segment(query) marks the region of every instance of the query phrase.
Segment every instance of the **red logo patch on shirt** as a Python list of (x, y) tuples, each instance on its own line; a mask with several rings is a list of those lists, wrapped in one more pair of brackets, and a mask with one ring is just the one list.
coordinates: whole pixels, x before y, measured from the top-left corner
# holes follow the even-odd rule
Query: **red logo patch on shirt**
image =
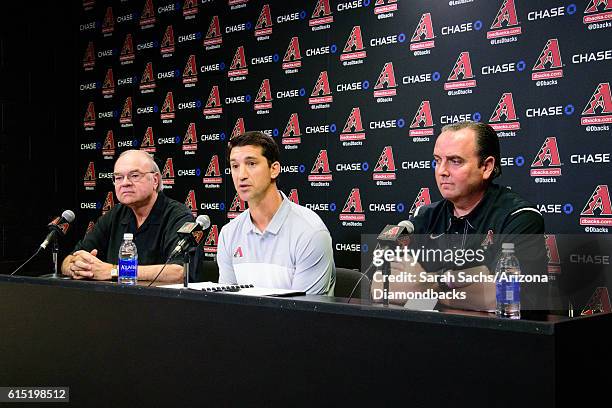
[(481, 248), (482, 247), (486, 250), (488, 247), (494, 243), (494, 234), (492, 230), (488, 230), (486, 237), (483, 240), (481, 244)]
[(239, 246), (235, 251), (233, 255), (233, 257), (237, 258), (238, 256), (239, 258), (243, 257), (243, 255), (242, 248)]

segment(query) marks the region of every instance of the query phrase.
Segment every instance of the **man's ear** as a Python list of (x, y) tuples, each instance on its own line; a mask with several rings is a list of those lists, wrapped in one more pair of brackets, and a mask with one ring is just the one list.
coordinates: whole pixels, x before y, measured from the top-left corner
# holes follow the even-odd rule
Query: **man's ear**
[(279, 176), (281, 169), (281, 167), (280, 162), (276, 161), (277, 162), (272, 163), (270, 167), (271, 169), (271, 176), (272, 180), (277, 180), (275, 179)]
[(484, 179), (489, 180), (493, 178), (493, 176), (495, 165), (495, 158), (492, 156), (488, 156), (484, 161), (482, 166), (483, 168), (483, 175)]

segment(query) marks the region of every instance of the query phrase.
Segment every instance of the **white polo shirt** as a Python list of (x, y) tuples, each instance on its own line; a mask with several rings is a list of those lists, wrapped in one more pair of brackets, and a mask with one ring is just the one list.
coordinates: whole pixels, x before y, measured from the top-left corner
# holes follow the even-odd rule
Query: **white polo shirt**
[(335, 270), (331, 237), (327, 228), (319, 216), (311, 210), (291, 202), (281, 191), (283, 201), (264, 232), (260, 231), (252, 222), (248, 209), (223, 227), (219, 236), (217, 258), (219, 269), (219, 284), (252, 284), (256, 287), (290, 289), (312, 294), (333, 295), (335, 283)]

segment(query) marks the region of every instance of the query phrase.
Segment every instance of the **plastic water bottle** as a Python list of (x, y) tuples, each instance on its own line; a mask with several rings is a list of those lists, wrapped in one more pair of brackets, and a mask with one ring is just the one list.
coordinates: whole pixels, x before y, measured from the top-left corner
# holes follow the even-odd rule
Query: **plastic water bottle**
[(520, 285), (519, 278), (521, 271), (519, 261), (515, 255), (513, 243), (502, 243), (502, 254), (499, 260), (495, 271), (496, 293), (496, 316), (504, 318), (516, 319), (520, 319)]
[(123, 241), (119, 250), (119, 262), (118, 281), (120, 284), (135, 285), (137, 281), (138, 257), (136, 245), (133, 241), (133, 233), (124, 233)]

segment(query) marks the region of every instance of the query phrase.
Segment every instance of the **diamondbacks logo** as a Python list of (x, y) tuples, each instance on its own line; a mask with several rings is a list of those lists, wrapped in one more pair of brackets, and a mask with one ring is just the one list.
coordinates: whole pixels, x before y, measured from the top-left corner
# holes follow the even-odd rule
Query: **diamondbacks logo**
[(299, 37), (293, 37), (290, 42), (283, 59), (282, 67), (285, 71), (285, 73), (292, 73), (297, 72), (297, 68), (301, 68), (301, 55), (299, 41)]
[(391, 146), (386, 146), (379, 157), (376, 165), (373, 171), (373, 180), (377, 181), (382, 180), (388, 181), (397, 179), (396, 178), (395, 170), (396, 172), (395, 164), (393, 156), (393, 151)]
[(416, 210), (422, 206), (431, 204), (431, 201), (429, 188), (421, 188), (414, 201), (409, 212), (410, 216), (413, 216)]
[(143, 10), (140, 16), (140, 23), (141, 29), (150, 28), (155, 24), (156, 20), (155, 14), (155, 10), (152, 3), (152, 0), (146, 0)]
[(350, 193), (345, 204), (341, 213), (339, 216), (339, 220), (344, 221), (355, 221), (360, 222), (365, 221), (366, 217), (363, 210), (360, 192), (359, 188), (353, 188)]
[[(520, 129), (520, 123), (517, 119), (512, 93), (503, 93), (493, 113), (490, 118), (489, 123), (496, 131), (512, 131)], [(498, 136), (509, 136), (501, 134)]]
[(246, 202), (241, 199), (240, 198), (237, 192), (227, 213), (227, 217), (231, 219), (236, 217), (246, 210)]
[(414, 137), (432, 136), (434, 133), (433, 127), (434, 125), (431, 111), (430, 102), (429, 100), (425, 100), (421, 102), (421, 103), (411, 123), (409, 132), (409, 136)]
[(113, 131), (112, 129), (108, 131), (104, 141), (102, 148), (102, 153), (105, 159), (112, 159), (115, 153), (115, 145)]
[(194, 217), (198, 215), (197, 214), (198, 208), (194, 190), (190, 190), (187, 195), (185, 202), (186, 207), (189, 209)]
[(239, 80), (246, 79), (245, 75), (248, 75), (248, 70), (245, 55), (244, 46), (239, 46), (236, 51), (233, 58), (230, 68), (227, 75), (232, 80)]
[(111, 6), (107, 7), (103, 23), (102, 24), (102, 33), (106, 36), (110, 35), (113, 33), (114, 29), (114, 20), (113, 11)]
[(155, 78), (153, 73), (153, 69), (152, 62), (148, 62), (145, 67), (144, 71), (142, 75), (139, 87), (140, 87), (141, 92), (147, 90), (151, 90), (156, 87)]
[(156, 151), (155, 143), (154, 138), (153, 129), (152, 127), (148, 127), (145, 132), (145, 134), (140, 145), (140, 150), (142, 150), (146, 151), (150, 153), (155, 153)]
[[(584, 125), (602, 125), (612, 123), (612, 95), (610, 87), (610, 83), (600, 83), (586, 105), (582, 113), (581, 124)], [(603, 130), (608, 130), (604, 128)]]
[(244, 120), (241, 116), (240, 118), (238, 118), (235, 124), (230, 137), (230, 140), (237, 136), (241, 135), (241, 134), (245, 133), (245, 127)]
[(398, 9), (397, 0), (376, 0), (374, 10), (374, 14), (377, 15), (378, 19), (393, 17), (393, 12)]
[(114, 192), (110, 191), (106, 194), (106, 197), (104, 203), (102, 207), (102, 215), (106, 214), (109, 211), (114, 207), (114, 200), (113, 193)]
[(266, 111), (272, 108), (272, 97), (270, 85), (270, 80), (266, 78), (262, 82), (259, 89), (256, 97), (254, 101), (254, 108), (258, 113), (266, 113), (270, 111)]
[(502, 37), (510, 37), (522, 34), (518, 19), (514, 0), (503, 0), (502, 4), (497, 14), (494, 19), (489, 31), (487, 33), (487, 39), (496, 39)]
[(124, 103), (121, 115), (120, 116), (119, 122), (121, 123), (122, 127), (127, 127), (132, 126), (132, 97), (127, 97)]
[[(539, 176), (551, 176), (556, 177), (562, 175), (560, 166), (562, 165), (560, 159), (556, 137), (547, 137), (542, 145), (531, 166), (530, 175), (534, 177)], [(544, 168), (545, 164), (549, 167)]]
[(170, 122), (175, 118), (175, 107), (173, 99), (173, 91), (168, 91), (164, 100), (160, 113), (160, 117), (165, 123)]
[(549, 39), (540, 54), (532, 70), (533, 71), (538, 71), (532, 73), (532, 80), (543, 80), (554, 79), (563, 77), (563, 65), (562, 63), (557, 39)]
[(94, 128), (96, 123), (96, 118), (95, 111), (94, 102), (89, 102), (87, 108), (85, 112), (84, 119), (83, 123), (86, 130), (90, 130)]
[(612, 226), (612, 208), (608, 185), (598, 185), (592, 194), (590, 198), (581, 212), (580, 225), (589, 226)]
[(191, 54), (188, 59), (185, 67), (183, 71), (183, 76), (182, 80), (185, 87), (189, 87), (194, 86), (198, 79), (197, 76), (198, 72), (195, 57), (195, 55)]
[(262, 9), (258, 18), (257, 22), (255, 26), (254, 34), (258, 40), (261, 40), (269, 38), (268, 36), (272, 34), (272, 24), (273, 26), (271, 15), (270, 8), (269, 4), (265, 4)]
[(185, 0), (183, 6), (183, 15), (185, 19), (189, 19), (194, 18), (194, 17), (198, 12), (198, 0)]
[(135, 59), (135, 54), (133, 44), (132, 34), (128, 33), (126, 36), (121, 50), (120, 57), (119, 56), (122, 65), (130, 63)]
[(289, 200), (294, 203), (298, 205), (299, 205), (299, 201), (298, 190), (296, 189), (292, 189), (289, 194), (288, 197)]
[(85, 187), (86, 190), (93, 190), (96, 186), (96, 175), (95, 170), (94, 163), (93, 161), (88, 163), (83, 179), (83, 183)]
[(195, 124), (194, 122), (191, 122), (188, 127), (183, 139), (182, 150), (192, 152), (197, 150), (197, 134)]
[(238, 246), (236, 250), (234, 252), (233, 257), (236, 258), (242, 258), (243, 256), (243, 252), (241, 246)]
[(216, 49), (220, 47), (222, 43), (222, 36), (220, 28), (219, 17), (217, 16), (213, 16), (206, 35), (203, 42), (206, 50)]
[(218, 226), (214, 223), (210, 228), (207, 236), (204, 243), (203, 250), (206, 253), (216, 253), (217, 251), (218, 235), (219, 237)]
[(169, 157), (166, 161), (162, 171), (161, 178), (162, 176), (162, 184), (167, 188), (171, 188), (174, 183), (175, 173), (173, 163), (173, 158)]
[(213, 155), (210, 161), (203, 179), (203, 184), (221, 184), (223, 180), (222, 180), (220, 168), (219, 163), (219, 159), (218, 155)]
[(379, 75), (376, 83), (374, 87), (374, 91), (373, 93), (375, 98), (383, 98), (396, 96), (397, 92), (396, 88), (397, 86), (394, 73), (393, 62), (387, 62), (384, 66)]
[(296, 145), (301, 143), (301, 131), (299, 121), (298, 113), (292, 113), (282, 135), (282, 145)]
[(95, 4), (95, 0), (82, 0), (82, 3), (84, 11), (88, 11), (92, 9), (93, 8)]
[(330, 28), (330, 24), (334, 21), (332, 13), (329, 4), (329, 0), (318, 0), (316, 5), (313, 11), (311, 19), (309, 21), (309, 26), (311, 27), (312, 31), (316, 31)]
[(160, 45), (160, 52), (164, 57), (172, 54), (175, 50), (175, 43), (173, 27), (171, 24), (166, 29)]
[(459, 89), (472, 88), (477, 86), (476, 79), (475, 81), (469, 52), (465, 51), (460, 53), (449, 75), (448, 80), (444, 85), (444, 89), (448, 91)]
[(94, 45), (93, 41), (90, 41), (86, 49), (82, 62), (83, 69), (86, 71), (90, 71), (94, 69), (95, 63), (95, 52)]
[(219, 91), (218, 85), (213, 85), (209, 94), (207, 101), (203, 110), (203, 115), (204, 113), (206, 119), (215, 119), (220, 118), (220, 116), (223, 112)]
[(323, 184), (310, 185), (317, 186), (329, 186), (329, 182), (333, 180), (333, 177), (330, 169), (328, 155), (326, 150), (320, 150), (320, 151), (314, 163), (309, 176), (307, 180), (313, 183), (318, 183), (322, 182)]
[(411, 39), (410, 50), (413, 51), (417, 51), (429, 49), (434, 48), (435, 46), (433, 27), (430, 13), (424, 13), (419, 22)]
[[(352, 65), (363, 59), (367, 57), (367, 53), (364, 49), (362, 34), (361, 30), (361, 26), (354, 26), (348, 38), (346, 43), (340, 56), (340, 61), (344, 62), (343, 65)], [(347, 61), (355, 61), (349, 64)]]
[(102, 88), (102, 94), (106, 97), (111, 97), (114, 95), (115, 89), (115, 83), (113, 75), (113, 71), (112, 68), (108, 68), (105, 77)]
[(557, 274), (561, 273), (561, 262), (558, 248), (556, 239), (556, 235), (544, 235), (545, 239), (545, 243), (548, 261), (547, 270), (549, 274)]
[(584, 12), (583, 23), (588, 24), (612, 20), (612, 0), (590, 0)]
[(327, 71), (322, 71), (319, 76), (309, 99), (309, 103), (313, 109), (317, 108), (328, 108), (331, 106), (328, 104), (333, 102), (333, 97), (331, 93)]
[(86, 229), (85, 235), (89, 234), (89, 233), (93, 232), (95, 226), (95, 222), (93, 221), (89, 221), (88, 225)]
[(359, 107), (354, 107), (351, 111), (349, 115), (342, 131), (339, 137), (340, 141), (349, 141), (366, 140), (366, 133), (365, 133), (362, 121), (361, 112)]

